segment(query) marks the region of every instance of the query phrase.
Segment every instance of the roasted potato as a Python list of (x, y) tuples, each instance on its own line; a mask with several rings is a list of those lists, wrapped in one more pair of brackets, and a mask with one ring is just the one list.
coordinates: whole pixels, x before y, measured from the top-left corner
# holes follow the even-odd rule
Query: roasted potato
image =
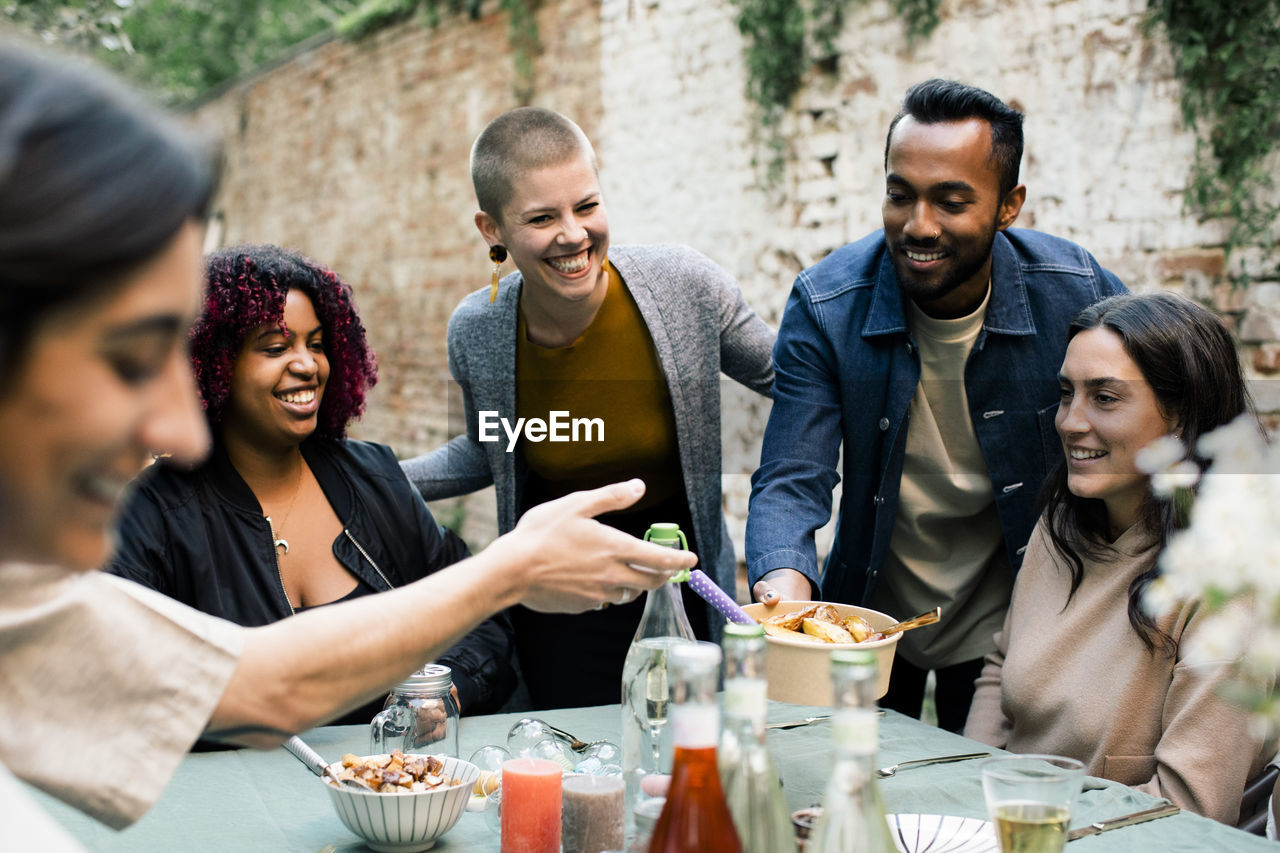
[(853, 643), (857, 641), (851, 633), (839, 624), (818, 618), (807, 618), (803, 620), (802, 629), (803, 633), (816, 637), (828, 643)]
[(833, 605), (818, 603), (764, 620), (762, 624), (767, 635), (782, 638), (811, 642), (851, 644), (883, 639), (884, 635), (875, 631), (863, 618), (852, 614), (844, 618)]
[(817, 637), (806, 634), (800, 631), (787, 628), (780, 624), (768, 620), (762, 624), (766, 635), (778, 637), (783, 637), (817, 643), (825, 642)]

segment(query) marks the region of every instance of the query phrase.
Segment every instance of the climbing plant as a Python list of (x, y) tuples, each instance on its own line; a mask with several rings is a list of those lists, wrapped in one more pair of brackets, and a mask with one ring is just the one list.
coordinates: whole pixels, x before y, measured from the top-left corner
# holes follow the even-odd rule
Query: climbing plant
[[(766, 172), (769, 182), (774, 183), (781, 176), (784, 145), (778, 125), (808, 71), (815, 66), (834, 69), (835, 39), (843, 29), (845, 12), (851, 0), (731, 0), (736, 10), (736, 23), (745, 40), (744, 59), (747, 75), (747, 95), (756, 105), (763, 141), (770, 151)], [(939, 22), (938, 8), (941, 0), (891, 0), (891, 4), (904, 23), (908, 43), (913, 44), (929, 36)]]
[[(334, 29), (345, 38), (356, 39), (388, 25), (416, 15), (424, 25), (435, 28), (446, 15), (466, 14), (473, 19), (479, 18), (483, 0), (367, 0), (337, 22)], [(514, 94), (520, 103), (529, 103), (533, 95), (533, 59), (541, 49), (535, 12), (541, 0), (499, 0), (499, 6), (508, 16), (508, 38), (512, 48), (515, 73)]]
[[(833, 54), (835, 39), (842, 29), (848, 0), (731, 0), (736, 10), (736, 21), (739, 31), (746, 37), (745, 58), (748, 95), (759, 108), (766, 123), (773, 123), (790, 104), (807, 71), (817, 63)], [(904, 23), (908, 43), (915, 43), (929, 36), (938, 25), (940, 0), (891, 0), (892, 6)]]
[(1280, 0), (1148, 0), (1150, 23), (1164, 29), (1173, 52), (1176, 75), (1182, 84), (1181, 104), (1184, 121), (1198, 131), (1198, 146), (1184, 198), (1185, 204), (1202, 219), (1223, 218), (1229, 223), (1226, 251), (1257, 242), (1272, 248), (1280, 205), (1267, 201), (1276, 179), (1266, 168), (1280, 141)]
[[(1247, 243), (1273, 247), (1280, 205), (1268, 200), (1276, 178), (1267, 169), (1280, 142), (1280, 0), (1148, 0), (1149, 23), (1164, 30), (1173, 51), (1176, 75), (1182, 84), (1183, 119), (1200, 133), (1197, 154), (1188, 176), (1184, 204), (1202, 219), (1220, 218), (1229, 223), (1226, 252)], [(783, 144), (777, 126), (810, 68), (834, 67), (834, 40), (841, 30), (849, 0), (733, 0), (737, 24), (746, 41), (744, 53), (748, 96), (757, 106), (760, 123), (774, 156), (769, 171), (772, 178), (780, 173)], [(908, 44), (928, 38), (939, 23), (940, 0), (890, 0), (903, 23)]]

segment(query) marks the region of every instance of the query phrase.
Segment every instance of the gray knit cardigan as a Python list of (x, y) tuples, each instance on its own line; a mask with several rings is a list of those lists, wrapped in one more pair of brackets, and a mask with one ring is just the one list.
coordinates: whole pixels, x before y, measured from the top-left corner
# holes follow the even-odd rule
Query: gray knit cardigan
[[(718, 554), (715, 566), (702, 566), (731, 595), (735, 584), (735, 561), (721, 506), (720, 372), (761, 394), (772, 397), (772, 348), (776, 335), (746, 304), (733, 278), (713, 261), (687, 247), (677, 245), (611, 246), (608, 256), (637, 304), (658, 353), (674, 407), (679, 455), (696, 538), (704, 555)], [(507, 440), (479, 443), (477, 411), (493, 411), (515, 423), (515, 376), (517, 313), (523, 276), (518, 271), (502, 279), (496, 302), (488, 303), (488, 287), (464, 297), (448, 324), (449, 369), (463, 391), (467, 431), (434, 451), (402, 463), (405, 473), (428, 501), (466, 494), (495, 484), (500, 533), (513, 529), (528, 469), (520, 452), (506, 452)]]

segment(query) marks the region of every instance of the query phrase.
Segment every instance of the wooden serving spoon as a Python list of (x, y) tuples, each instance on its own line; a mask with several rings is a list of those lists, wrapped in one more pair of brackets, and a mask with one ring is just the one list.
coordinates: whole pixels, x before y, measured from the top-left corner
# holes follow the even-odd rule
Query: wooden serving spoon
[(883, 630), (878, 632), (887, 637), (893, 634), (938, 622), (941, 617), (941, 606), (907, 620), (899, 622)]

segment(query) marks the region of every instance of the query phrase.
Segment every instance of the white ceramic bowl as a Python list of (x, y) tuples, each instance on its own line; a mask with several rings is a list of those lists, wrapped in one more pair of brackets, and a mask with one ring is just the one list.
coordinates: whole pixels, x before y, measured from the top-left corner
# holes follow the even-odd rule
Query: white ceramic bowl
[[(443, 776), (456, 780), (454, 785), (421, 792), (389, 793), (373, 793), (347, 787), (340, 788), (320, 779), (329, 794), (341, 821), (373, 850), (400, 853), (426, 850), (434, 846), (435, 842), (457, 823), (464, 810), (480, 771), (474, 764), (452, 757), (440, 756), (444, 766)], [(331, 765), (335, 773), (342, 771), (341, 762)]]
[[(900, 634), (896, 634), (886, 639), (856, 644), (838, 644), (814, 643), (766, 635), (766, 673), (769, 698), (776, 701), (815, 706), (832, 706), (833, 700), (830, 678), (830, 653), (838, 649), (866, 649), (876, 652), (878, 670), (877, 699), (887, 692), (892, 664)], [(877, 631), (900, 621), (878, 611), (840, 603), (829, 603), (843, 616), (854, 614), (861, 616)], [(762, 620), (802, 609), (818, 602), (806, 601), (786, 601), (768, 608), (758, 603), (747, 605), (743, 609), (754, 618)]]

